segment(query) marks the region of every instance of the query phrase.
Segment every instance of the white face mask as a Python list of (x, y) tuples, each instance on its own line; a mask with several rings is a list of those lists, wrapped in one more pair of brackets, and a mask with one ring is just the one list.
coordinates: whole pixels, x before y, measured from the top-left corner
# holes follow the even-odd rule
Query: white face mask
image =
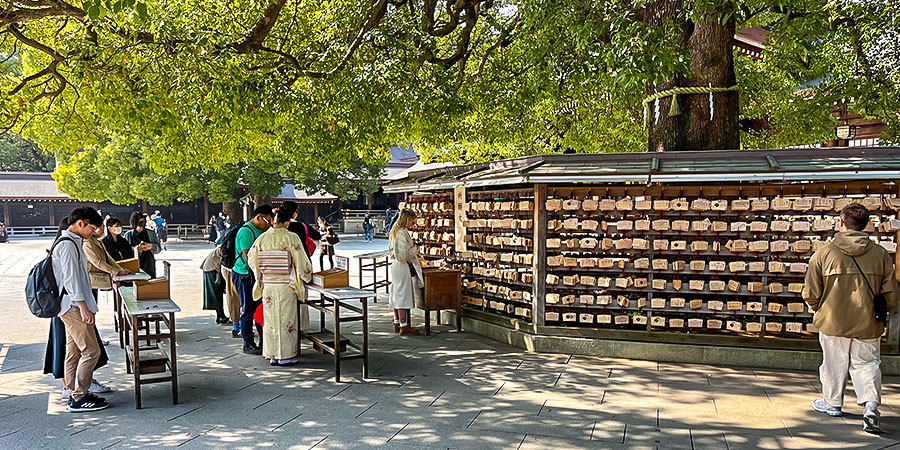
[(121, 235), (122, 232), (122, 228), (120, 227), (113, 227), (112, 229), (112, 233), (116, 235)]

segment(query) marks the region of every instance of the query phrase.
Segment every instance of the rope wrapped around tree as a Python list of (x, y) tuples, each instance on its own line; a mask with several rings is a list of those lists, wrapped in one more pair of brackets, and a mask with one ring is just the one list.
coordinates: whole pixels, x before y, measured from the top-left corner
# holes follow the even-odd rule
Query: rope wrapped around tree
[(680, 115), (681, 111), (677, 101), (677, 95), (682, 94), (709, 94), (710, 98), (710, 120), (712, 120), (714, 108), (712, 98), (712, 94), (717, 92), (738, 91), (741, 89), (736, 85), (729, 87), (678, 87), (655, 93), (645, 98), (642, 102), (644, 117), (644, 128), (646, 128), (649, 111), (649, 102), (655, 102), (655, 115), (657, 121), (659, 114), (659, 99), (672, 96), (672, 100), (668, 116), (674, 116)]

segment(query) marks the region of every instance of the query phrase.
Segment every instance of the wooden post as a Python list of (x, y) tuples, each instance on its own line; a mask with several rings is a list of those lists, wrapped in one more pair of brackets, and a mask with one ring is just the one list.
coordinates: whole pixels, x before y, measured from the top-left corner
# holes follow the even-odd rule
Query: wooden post
[(547, 236), (547, 212), (546, 208), (547, 194), (547, 184), (534, 184), (534, 215), (533, 262), (532, 320), (535, 333), (539, 332), (544, 325), (545, 309), (545, 287), (547, 268), (546, 242)]
[(56, 226), (55, 211), (55, 206), (52, 202), (48, 202), (48, 212), (50, 224), (52, 226)]
[(12, 226), (11, 219), (9, 211), (9, 202), (10, 201), (6, 200), (3, 203), (3, 211), (4, 223), (5, 223), (7, 227)]
[[(888, 324), (888, 344), (892, 346), (897, 346), (900, 342), (900, 315), (896, 309), (890, 312)], [(895, 254), (895, 276), (900, 280), (900, 249)], [(900, 231), (898, 231), (895, 238), (895, 242), (900, 243)], [(895, 217), (900, 218), (900, 211), (895, 212)], [(895, 353), (900, 353), (900, 349), (896, 349)], [(898, 188), (898, 196), (900, 196), (900, 188)], [(896, 183), (900, 186), (900, 180)]]

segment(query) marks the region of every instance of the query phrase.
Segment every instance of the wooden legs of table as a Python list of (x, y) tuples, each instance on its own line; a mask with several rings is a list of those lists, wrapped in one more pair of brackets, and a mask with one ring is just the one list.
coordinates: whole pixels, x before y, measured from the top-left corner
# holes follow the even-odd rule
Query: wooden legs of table
[[(140, 372), (141, 374), (139, 349), (140, 345), (138, 333), (138, 320), (134, 317), (129, 317), (129, 323), (131, 332), (132, 342), (131, 363), (134, 380), (135, 409), (142, 409), (141, 396), (141, 387)], [(125, 353), (128, 353), (127, 348)]]
[[(431, 310), (424, 310), (425, 322), (425, 334), (430, 336)], [(457, 332), (461, 332), (461, 308), (457, 308), (455, 311), (456, 315), (456, 324)], [(441, 323), (440, 310), (436, 310), (436, 320), (439, 325)]]
[(340, 314), (340, 304), (339, 300), (334, 300), (334, 321), (333, 325), (334, 331), (334, 341), (333, 341), (335, 353), (334, 354), (335, 381), (339, 383), (341, 381), (340, 376), (341, 346), (340, 323), (341, 325)]
[(175, 336), (176, 330), (174, 313), (169, 313), (169, 324), (171, 336), (169, 340), (170, 345), (169, 362), (172, 380), (172, 391), (173, 405), (177, 405), (179, 401), (178, 398), (178, 384), (176, 348)]
[(367, 302), (365, 299), (361, 301), (361, 303), (363, 314), (362, 326), (363, 340), (363, 377), (364, 379), (368, 378), (368, 328), (367, 319), (368, 313), (367, 306)]

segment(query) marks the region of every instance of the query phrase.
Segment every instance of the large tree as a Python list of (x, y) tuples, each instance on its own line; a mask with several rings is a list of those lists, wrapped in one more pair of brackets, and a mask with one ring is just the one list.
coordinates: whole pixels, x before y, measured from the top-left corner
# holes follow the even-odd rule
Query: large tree
[[(581, 151), (669, 150), (790, 145), (819, 141), (834, 127), (829, 108), (836, 103), (886, 121), (891, 129), (884, 138), (895, 139), (900, 129), (900, 51), (897, 47), (898, 9), (896, 3), (867, 0), (343, 0), (320, 2), (289, 0), (220, 2), (211, 0), (89, 0), (80, 6), (60, 0), (9, 0), (0, 12), (1, 51), (7, 55), (8, 78), (1, 82), (0, 113), (7, 128), (20, 131), (50, 150), (74, 150), (97, 143), (98, 135), (153, 136), (157, 144), (147, 155), (151, 167), (159, 172), (223, 166), (271, 157), (325, 170), (346, 167), (353, 156), (383, 163), (388, 145), (401, 140), (416, 144), (426, 155), (455, 160), (471, 160), (574, 149)], [(732, 36), (738, 28), (763, 25), (771, 31), (762, 60), (751, 60), (734, 53)], [(666, 96), (643, 106), (642, 99), (674, 87), (741, 88), (709, 95), (707, 93)], [(769, 120), (767, 130), (738, 130), (740, 117)], [(810, 81), (814, 88), (801, 97), (796, 91)]]
[(55, 166), (55, 160), (54, 155), (43, 152), (35, 143), (28, 141), (13, 133), (8, 133), (0, 136), (0, 171), (51, 172)]

